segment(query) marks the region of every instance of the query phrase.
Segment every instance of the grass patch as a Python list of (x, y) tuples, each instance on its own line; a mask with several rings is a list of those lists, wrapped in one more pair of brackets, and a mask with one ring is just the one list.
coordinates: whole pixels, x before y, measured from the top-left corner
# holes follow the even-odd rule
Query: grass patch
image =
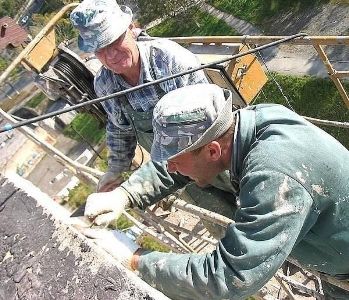
[[(109, 228), (114, 229), (124, 230), (129, 228), (133, 226), (134, 224), (123, 215), (121, 215), (118, 219), (110, 223)], [(132, 215), (133, 215), (132, 212), (128, 212)]]
[(163, 245), (158, 242), (153, 238), (149, 236), (142, 236), (140, 240), (139, 239), (139, 244), (142, 248), (153, 251), (168, 252), (172, 251), (170, 249), (170, 248)]
[(201, 11), (196, 7), (190, 14), (190, 18), (188, 18), (184, 21), (177, 17), (167, 19), (160, 24), (148, 30), (149, 34), (153, 36), (169, 37), (180, 36), (191, 36), (195, 35), (198, 36), (221, 35), (237, 35), (237, 32), (235, 31), (228, 25), (223, 21), (216, 18), (208, 14)]
[[(109, 152), (107, 147), (105, 147), (101, 152), (100, 154), (101, 158), (99, 157), (96, 158), (94, 165), (94, 167), (101, 171), (106, 172), (108, 169), (108, 154)], [(121, 177), (122, 176), (124, 180), (127, 180), (131, 175), (133, 171), (125, 171), (121, 173)]]
[(108, 148), (106, 147), (98, 154), (102, 157), (97, 157), (94, 164), (94, 167), (101, 171), (106, 172), (108, 168)]
[(64, 129), (63, 134), (68, 137), (69, 137), (78, 141), (83, 141), (83, 138), (87, 140), (90, 144), (96, 144), (104, 138), (105, 134), (105, 129), (96, 118), (92, 115), (85, 113), (79, 113), (68, 126)]
[(86, 202), (86, 198), (92, 193), (95, 191), (95, 188), (84, 183), (79, 183), (77, 186), (70, 190), (68, 196), (66, 200), (69, 207), (73, 210), (79, 207), (84, 203)]
[(40, 93), (36, 95), (29, 100), (26, 104), (26, 106), (31, 108), (35, 108), (40, 104), (47, 98), (45, 94), (41, 93)]
[[(307, 76), (302, 77), (281, 75), (273, 73), (277, 81), (281, 86), (295, 111), (302, 115), (316, 118), (337, 121), (347, 122), (349, 118), (349, 111), (341, 97), (337, 89), (331, 80)], [(278, 103), (287, 106), (286, 102), (276, 85), (270, 78), (263, 90), (263, 94), (262, 92), (253, 104), (264, 103)], [(319, 126), (340, 141), (345, 147), (349, 149), (349, 138), (348, 129), (323, 126)], [(343, 84), (348, 92), (349, 89), (349, 84)]]
[(262, 24), (270, 18), (282, 13), (288, 11), (298, 12), (310, 7), (314, 7), (324, 3), (328, 3), (330, 0), (296, 0), (292, 1), (278, 0), (234, 0), (236, 1), (228, 0), (208, 0), (207, 3), (213, 6), (222, 11), (233, 15), (244, 20), (248, 21), (253, 24), (258, 25)]

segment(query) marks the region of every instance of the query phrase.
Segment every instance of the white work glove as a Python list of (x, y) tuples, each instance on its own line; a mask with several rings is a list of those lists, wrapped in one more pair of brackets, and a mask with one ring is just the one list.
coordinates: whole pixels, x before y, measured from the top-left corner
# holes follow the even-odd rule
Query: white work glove
[(114, 173), (111, 171), (107, 171), (100, 179), (97, 185), (97, 192), (108, 192), (113, 190), (119, 186), (124, 180), (122, 176), (119, 174)]
[(130, 201), (126, 192), (123, 188), (120, 187), (110, 192), (93, 193), (87, 197), (84, 214), (86, 216), (90, 219), (97, 225), (106, 225), (118, 218), (122, 213), (125, 208), (129, 206)]
[(84, 228), (79, 231), (87, 237), (92, 239), (97, 245), (101, 247), (127, 268), (132, 270), (131, 261), (133, 255), (140, 247), (124, 233), (120, 231), (116, 230), (98, 229)]

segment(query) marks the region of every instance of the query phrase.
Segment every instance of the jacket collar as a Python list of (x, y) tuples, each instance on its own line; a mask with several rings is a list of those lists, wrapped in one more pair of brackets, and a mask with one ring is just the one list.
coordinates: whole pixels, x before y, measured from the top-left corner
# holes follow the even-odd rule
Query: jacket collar
[(240, 179), (244, 160), (251, 148), (251, 145), (255, 142), (256, 138), (256, 124), (255, 111), (253, 106), (246, 108), (242, 109), (237, 112), (237, 116), (234, 135), (233, 145), (232, 149), (231, 172), (231, 180), (235, 181)]

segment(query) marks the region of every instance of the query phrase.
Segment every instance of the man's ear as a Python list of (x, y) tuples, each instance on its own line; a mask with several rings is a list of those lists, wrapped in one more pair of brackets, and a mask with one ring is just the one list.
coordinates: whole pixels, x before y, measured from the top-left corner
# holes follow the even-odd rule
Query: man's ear
[(213, 141), (211, 142), (205, 146), (206, 150), (206, 155), (207, 155), (209, 160), (212, 161), (216, 161), (220, 159), (222, 155), (222, 150), (220, 145), (217, 141)]

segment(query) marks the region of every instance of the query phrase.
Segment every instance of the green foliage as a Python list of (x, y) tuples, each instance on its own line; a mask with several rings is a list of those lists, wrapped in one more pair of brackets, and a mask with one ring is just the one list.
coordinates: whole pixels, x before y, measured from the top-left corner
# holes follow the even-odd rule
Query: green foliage
[(41, 9), (41, 14), (45, 14), (59, 11), (59, 10), (65, 6), (64, 2), (60, 0), (45, 0), (45, 1)]
[[(97, 158), (94, 165), (97, 169), (98, 169), (105, 172), (108, 168), (108, 150), (109, 149), (105, 148), (100, 152), (102, 153), (99, 153), (101, 157), (102, 158), (98, 157)], [(132, 171), (125, 171), (121, 173), (121, 177), (122, 176), (124, 180), (127, 180), (130, 176), (132, 173)]]
[(212, 35), (236, 35), (237, 33), (232, 29), (223, 21), (216, 18), (208, 14), (201, 11), (195, 7), (191, 11), (191, 15), (184, 22), (176, 17), (171, 18), (167, 19), (160, 24), (154, 27), (149, 30), (149, 34), (153, 36), (164, 36), (168, 37), (173, 36), (188, 36), (195, 35), (199, 36)]
[[(70, 3), (77, 2), (79, 1), (63, 0), (46, 0), (42, 8), (41, 9), (40, 13), (32, 15), (32, 20), (34, 20), (30, 23), (34, 25), (30, 26), (30, 31), (34, 36), (38, 34), (43, 27), (53, 18), (55, 14), (59, 11), (66, 5)], [(72, 25), (69, 19), (69, 13), (68, 13), (60, 19), (56, 24), (54, 28), (56, 33), (56, 43), (58, 44), (65, 40), (69, 40), (77, 36), (77, 32)]]
[(68, 205), (71, 209), (75, 209), (79, 207), (84, 203), (86, 202), (86, 198), (92, 193), (94, 192), (94, 187), (87, 185), (84, 183), (79, 183), (78, 185), (71, 190), (69, 192), (68, 196), (66, 200)]
[[(55, 24), (56, 40), (56, 44), (58, 44), (63, 41), (72, 39), (73, 38), (77, 36), (77, 30), (75, 30), (67, 16), (66, 18), (62, 18)], [(32, 16), (33, 22), (31, 23), (36, 25), (30, 26), (30, 28), (32, 35), (36, 36), (41, 30), (54, 16), (57, 12), (56, 11), (54, 12), (42, 14), (35, 14)]]
[(181, 15), (185, 15), (186, 13), (185, 7), (186, 9), (191, 4), (191, 0), (138, 0), (137, 2), (140, 12), (140, 16), (138, 21), (142, 24), (146, 24), (159, 18), (163, 18), (169, 16), (175, 16), (181, 10)]
[(244, 20), (251, 22), (253, 24), (260, 24), (267, 21), (270, 18), (275, 16), (280, 13), (287, 11), (291, 11), (296, 12), (301, 11), (309, 7), (314, 7), (321, 4), (329, 2), (329, 0), (296, 0), (292, 1), (284, 0), (234, 0), (236, 1), (228, 0), (208, 0), (207, 2), (211, 5), (222, 11), (229, 13)]
[(47, 98), (45, 94), (41, 93), (40, 93), (36, 95), (29, 100), (26, 104), (26, 106), (31, 108), (35, 108), (41, 103), (42, 103), (43, 100)]
[(105, 148), (98, 154), (102, 157), (97, 157), (94, 164), (95, 168), (96, 168), (104, 172), (106, 172), (108, 168), (108, 150), (109, 149)]
[(149, 236), (142, 236), (140, 240), (139, 239), (139, 244), (142, 248), (153, 251), (168, 252), (170, 252), (170, 248), (167, 247), (161, 244), (153, 238)]
[[(9, 65), (11, 62), (17, 55), (15, 51), (13, 51), (13, 55), (11, 55), (11, 57), (12, 59), (6, 59), (2, 57), (0, 57), (0, 73), (1, 73), (6, 70)], [(8, 78), (11, 78), (11, 80), (17, 80), (19, 76), (19, 73), (23, 70), (22, 66), (18, 66), (12, 70)]]
[(19, 0), (0, 0), (0, 18), (5, 16), (9, 16), (13, 18), (19, 10), (22, 5), (23, 5), (23, 1)]
[(72, 25), (69, 19), (67, 18), (62, 18), (62, 19), (58, 21), (55, 27), (56, 31), (56, 36), (57, 42), (58, 44), (62, 42), (63, 41), (69, 40), (78, 36), (78, 32)]
[[(123, 230), (127, 229), (133, 226), (134, 225), (126, 216), (122, 215), (118, 218), (118, 219), (111, 223), (110, 223), (108, 227), (112, 229), (116, 229)], [(132, 211), (131, 210), (127, 212), (129, 213), (129, 214), (138, 219), (139, 218), (137, 214)]]
[(104, 137), (105, 133), (105, 129), (96, 118), (92, 115), (85, 113), (79, 113), (74, 119), (71, 124), (64, 129), (63, 134), (71, 138), (76, 140), (81, 141), (85, 139), (92, 144), (96, 144)]
[[(339, 94), (339, 93), (333, 82), (328, 79), (317, 78), (309, 76), (301, 77), (272, 74), (280, 85), (296, 112), (302, 115), (316, 118), (323, 119), (347, 122), (349, 118), (349, 111)], [(279, 103), (287, 106), (286, 100), (285, 100), (275, 83), (270, 79), (254, 104), (261, 103)], [(333, 127), (323, 126), (322, 128), (332, 135), (346, 147), (349, 148), (349, 138), (348, 129), (337, 128)], [(349, 90), (349, 84), (344, 84), (347, 91)]]
[(5, 59), (1, 57), (0, 58), (0, 72), (2, 72), (6, 69), (8, 65), (8, 61)]
[(118, 230), (123, 230), (129, 228), (133, 226), (133, 223), (127, 219), (124, 215), (122, 215), (117, 219), (116, 224), (116, 228), (120, 229)]
[[(145, 235), (141, 235), (139, 239), (138, 240), (139, 245), (143, 248), (149, 250), (154, 251), (167, 252), (171, 252), (170, 248), (167, 247), (161, 244), (155, 239), (152, 237)], [(117, 221), (115, 221), (108, 226), (109, 228), (114, 229), (124, 230), (129, 228), (133, 226), (134, 224), (130, 221), (123, 215), (121, 215)], [(139, 219), (139, 217), (136, 213), (131, 210), (129, 211), (128, 211), (132, 216), (138, 219)]]

